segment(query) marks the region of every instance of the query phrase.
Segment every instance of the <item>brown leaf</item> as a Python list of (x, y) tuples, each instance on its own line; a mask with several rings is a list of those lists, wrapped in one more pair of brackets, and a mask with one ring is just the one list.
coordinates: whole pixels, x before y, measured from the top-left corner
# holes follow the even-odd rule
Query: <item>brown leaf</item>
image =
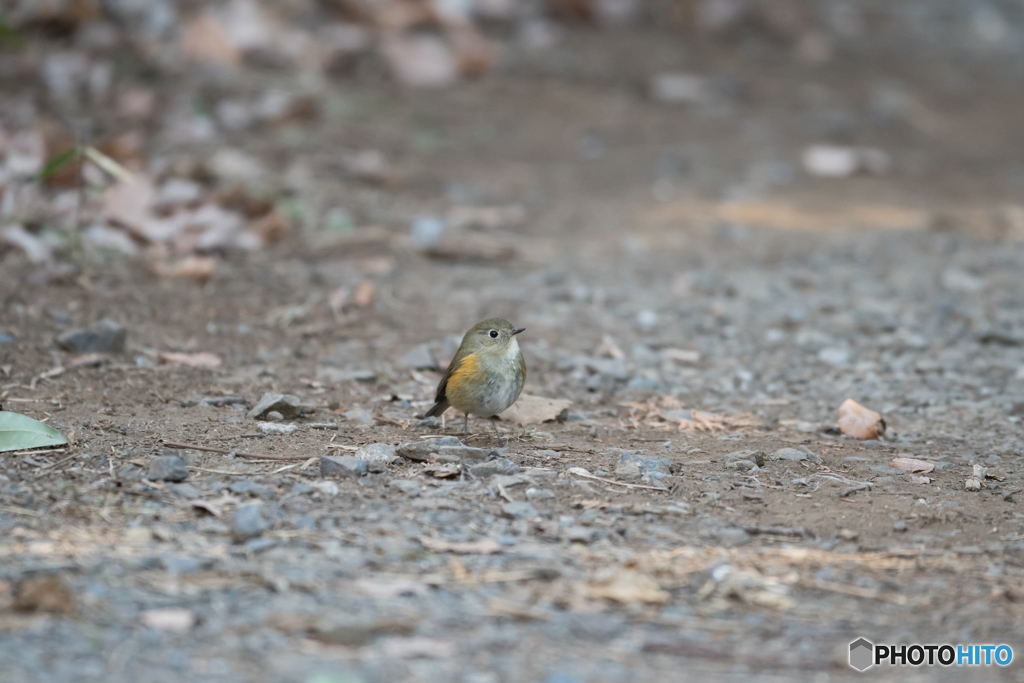
[(605, 580), (592, 582), (587, 585), (587, 592), (594, 597), (605, 598), (624, 603), (636, 602), (663, 603), (668, 601), (670, 594), (662, 590), (654, 580), (644, 574), (632, 569), (624, 569)]
[(922, 474), (930, 472), (935, 469), (935, 463), (917, 459), (902, 457), (897, 457), (892, 460), (890, 464), (893, 468), (904, 470), (909, 472)]
[(354, 304), (361, 308), (367, 308), (373, 305), (375, 296), (375, 291), (373, 283), (368, 280), (364, 280), (358, 287), (353, 297)]
[(457, 463), (447, 463), (445, 464), (429, 464), (424, 467), (423, 472), (431, 475), (435, 478), (442, 479), (458, 477), (461, 472), (461, 465)]
[(452, 552), (458, 554), (491, 554), (500, 552), (502, 548), (498, 542), (489, 538), (480, 539), (476, 541), (462, 542), (454, 542), (440, 539), (425, 537), (420, 537), (420, 542), (426, 549), (435, 552)]
[(45, 612), (61, 614), (73, 614), (76, 610), (76, 599), (71, 588), (62, 576), (55, 573), (21, 579), (14, 587), (14, 608), (19, 611), (36, 612)]
[(181, 633), (189, 631), (196, 623), (196, 614), (191, 610), (180, 608), (164, 608), (143, 611), (139, 616), (139, 620), (143, 625), (156, 630), (169, 631)]
[(846, 399), (839, 408), (838, 426), (842, 432), (859, 440), (873, 440), (885, 432), (886, 424), (878, 413), (867, 408), (850, 399)]
[(397, 80), (408, 86), (428, 88), (444, 87), (454, 83), (458, 80), (460, 69), (459, 61), (448, 44), (440, 37), (423, 34), (395, 34), (384, 37), (382, 52)]
[(185, 56), (193, 61), (211, 63), (233, 68), (239, 66), (242, 60), (242, 51), (234, 42), (225, 26), (212, 12), (207, 11), (190, 22), (181, 32), (181, 49)]
[(548, 421), (556, 420), (573, 402), (568, 399), (555, 399), (525, 394), (521, 394), (517, 402), (498, 416), (503, 420), (524, 425), (539, 424)]
[(429, 257), (439, 260), (462, 262), (479, 262), (502, 263), (516, 259), (520, 253), (511, 242), (489, 234), (481, 233), (446, 231), (437, 243), (430, 246), (423, 251)]
[(252, 222), (248, 227), (249, 231), (259, 236), (266, 244), (274, 244), (280, 242), (287, 237), (290, 226), (287, 218), (280, 211), (274, 210)]
[(222, 359), (215, 354), (207, 352), (203, 352), (191, 354), (172, 352), (159, 352), (157, 356), (158, 360), (161, 364), (174, 364), (185, 365), (195, 367), (219, 367), (222, 363)]

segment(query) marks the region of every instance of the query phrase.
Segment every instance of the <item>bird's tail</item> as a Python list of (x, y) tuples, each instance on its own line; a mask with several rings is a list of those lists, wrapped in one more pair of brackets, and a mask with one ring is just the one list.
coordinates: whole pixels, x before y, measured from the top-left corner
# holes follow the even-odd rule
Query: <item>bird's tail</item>
[(439, 416), (451, 406), (447, 400), (448, 399), (442, 399), (426, 412), (424, 417), (434, 417)]

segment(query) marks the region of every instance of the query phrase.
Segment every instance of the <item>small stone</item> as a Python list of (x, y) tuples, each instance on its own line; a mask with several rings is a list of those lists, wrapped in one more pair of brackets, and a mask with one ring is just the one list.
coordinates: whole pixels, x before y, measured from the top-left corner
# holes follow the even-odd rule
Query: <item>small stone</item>
[(148, 479), (154, 481), (162, 481), (181, 482), (188, 478), (188, 471), (187, 466), (183, 460), (177, 456), (157, 456), (151, 461), (147, 476)]
[(725, 463), (725, 468), (728, 469), (749, 471), (757, 465), (753, 461), (747, 460), (733, 460)]
[(490, 450), (472, 447), (462, 446), (444, 446), (437, 449), (439, 459), (445, 457), (454, 462), (473, 460), (478, 461), (493, 459), (501, 459), (505, 457), (503, 451), (499, 450)]
[(399, 367), (406, 369), (417, 370), (434, 370), (439, 369), (439, 365), (428, 345), (422, 344), (409, 350), (402, 356), (398, 362)]
[(858, 532), (847, 528), (843, 528), (837, 532), (837, 536), (842, 539), (846, 541), (855, 541), (859, 536)]
[(342, 414), (346, 419), (348, 421), (357, 425), (364, 426), (372, 425), (374, 421), (373, 416), (371, 412), (361, 408), (354, 408), (347, 411)]
[(391, 480), (388, 485), (411, 497), (419, 496), (421, 485), (418, 481), (407, 479)]
[[(259, 431), (265, 434), (286, 436), (294, 434), (298, 428), (295, 424), (290, 424), (286, 425), (273, 422), (263, 422), (258, 425)], [(267, 415), (269, 419), (274, 415), (281, 419), (280, 414), (273, 411)]]
[(118, 479), (124, 481), (135, 481), (142, 478), (142, 471), (134, 465), (129, 464), (122, 467), (118, 470)]
[(743, 450), (732, 452), (726, 455), (726, 467), (730, 467), (729, 463), (737, 461), (747, 461), (758, 466), (763, 467), (764, 463), (764, 452), (761, 450)]
[(119, 353), (125, 350), (127, 330), (124, 326), (109, 319), (103, 319), (86, 328), (80, 328), (66, 332), (58, 337), (57, 342), (58, 346), (67, 351), (79, 353)]
[(228, 487), (231, 492), (241, 494), (248, 494), (259, 497), (263, 499), (273, 499), (277, 498), (277, 492), (273, 487), (252, 482), (246, 479), (232, 482)]
[(339, 489), (336, 483), (331, 481), (312, 482), (308, 488), (310, 492), (315, 491), (326, 497), (330, 498), (338, 495)]
[(600, 536), (599, 530), (591, 527), (576, 526), (572, 526), (562, 531), (562, 537), (572, 543), (589, 544), (597, 540)]
[(531, 519), (537, 517), (538, 513), (535, 507), (527, 502), (518, 501), (507, 503), (502, 506), (502, 512), (504, 516), (513, 519)]
[(514, 475), (520, 473), (520, 467), (510, 459), (506, 458), (501, 460), (493, 460), (482, 462), (469, 466), (468, 473), (473, 477), (482, 479), (497, 475)]
[(431, 453), (437, 453), (441, 447), (450, 446), (460, 446), (461, 442), (455, 437), (443, 437), (439, 439), (433, 439), (403, 444), (397, 447), (396, 454), (401, 457), (416, 462), (427, 462)]
[(329, 476), (338, 476), (350, 478), (358, 478), (365, 475), (368, 471), (367, 464), (365, 461), (349, 455), (342, 456), (321, 456), (321, 475), (326, 477)]
[(202, 494), (197, 488), (189, 484), (173, 484), (169, 487), (175, 494), (183, 498), (191, 500), (200, 498)]
[(383, 443), (374, 443), (363, 447), (355, 452), (354, 457), (365, 461), (370, 472), (385, 472), (388, 465), (398, 459), (395, 447), (389, 444)]
[(964, 487), (966, 491), (979, 491), (981, 488), (981, 483), (979, 479), (972, 477), (966, 480)]
[(895, 522), (893, 526), (893, 530), (897, 532), (906, 532), (908, 528), (907, 523), (901, 519), (900, 521)]
[(259, 502), (240, 506), (233, 514), (230, 521), (231, 536), (235, 543), (243, 543), (248, 540), (259, 536), (270, 527), (269, 522), (264, 518), (262, 506)]
[(246, 416), (251, 419), (264, 419), (268, 417), (268, 413), (273, 412), (279, 413), (282, 419), (293, 419), (301, 413), (301, 400), (295, 396), (268, 392), (263, 395), (260, 400)]
[(797, 462), (809, 459), (808, 454), (800, 450), (792, 448), (782, 448), (773, 453), (772, 460), (785, 460)]
[(529, 501), (551, 499), (555, 497), (554, 492), (549, 489), (543, 488), (537, 488), (531, 487), (526, 490), (526, 496)]
[(284, 418), (281, 412), (275, 411), (269, 411), (266, 416), (266, 420), (269, 422), (274, 423), (283, 421)]

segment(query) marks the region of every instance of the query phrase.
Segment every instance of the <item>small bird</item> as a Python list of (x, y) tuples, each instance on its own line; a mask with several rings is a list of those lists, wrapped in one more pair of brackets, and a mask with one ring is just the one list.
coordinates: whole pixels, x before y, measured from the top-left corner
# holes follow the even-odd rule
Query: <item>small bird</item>
[(509, 321), (499, 318), (489, 318), (478, 323), (466, 333), (457, 352), (437, 388), (434, 406), (426, 412), (426, 416), (439, 416), (451, 406), (465, 414), (464, 431), (464, 443), (468, 446), (468, 414), (491, 419), (499, 444), (504, 445), (494, 417), (508, 408), (518, 399), (524, 384), (526, 373), (525, 361), (516, 338), (526, 328), (514, 328)]

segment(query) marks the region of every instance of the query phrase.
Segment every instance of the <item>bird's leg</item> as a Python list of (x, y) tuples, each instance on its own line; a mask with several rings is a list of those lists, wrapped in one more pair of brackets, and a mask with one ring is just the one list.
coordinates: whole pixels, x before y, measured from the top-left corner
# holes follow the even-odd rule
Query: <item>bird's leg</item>
[(505, 445), (502, 439), (500, 432), (498, 428), (496, 419), (492, 416), (491, 420), (498, 442), (499, 447), (503, 447)]
[(464, 423), (464, 445), (468, 447), (468, 413), (466, 413)]

